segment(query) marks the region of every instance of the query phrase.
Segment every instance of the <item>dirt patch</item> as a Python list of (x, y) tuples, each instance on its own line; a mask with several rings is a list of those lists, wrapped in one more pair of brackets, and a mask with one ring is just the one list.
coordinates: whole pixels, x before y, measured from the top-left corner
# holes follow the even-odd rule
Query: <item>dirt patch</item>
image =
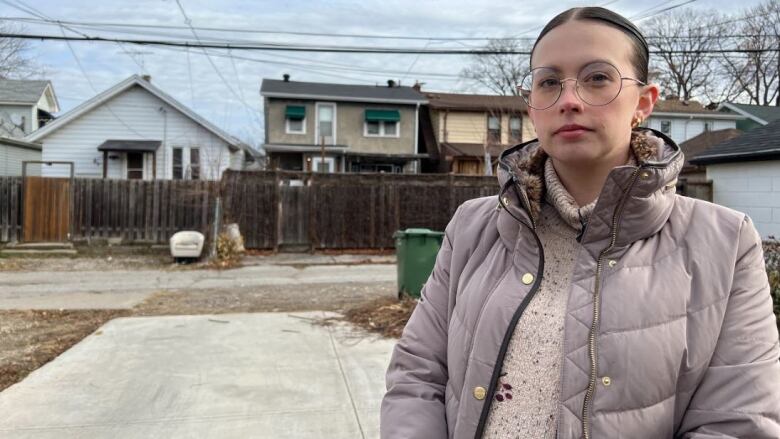
[(114, 318), (127, 315), (128, 311), (116, 310), (81, 310), (45, 311), (34, 310), (30, 311), (0, 311), (0, 391), (21, 380), (34, 370), (47, 363), (94, 331), (106, 322)]
[(395, 298), (381, 298), (347, 309), (342, 318), (334, 318), (330, 320), (346, 321), (370, 332), (378, 333), (387, 338), (400, 338), (401, 334), (417, 304), (416, 300), (405, 296), (403, 299), (399, 300)]

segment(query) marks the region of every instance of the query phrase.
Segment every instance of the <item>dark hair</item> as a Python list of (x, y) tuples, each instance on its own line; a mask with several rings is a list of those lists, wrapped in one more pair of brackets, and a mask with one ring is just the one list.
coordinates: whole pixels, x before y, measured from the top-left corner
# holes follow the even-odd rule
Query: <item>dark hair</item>
[(579, 8), (572, 8), (563, 12), (552, 19), (543, 29), (537, 39), (531, 51), (531, 57), (540, 40), (548, 33), (555, 28), (567, 22), (575, 20), (591, 20), (601, 22), (623, 31), (631, 40), (634, 49), (634, 53), (631, 61), (638, 77), (635, 78), (647, 83), (648, 77), (649, 51), (647, 42), (638, 28), (626, 18), (616, 13), (601, 7), (583, 7)]

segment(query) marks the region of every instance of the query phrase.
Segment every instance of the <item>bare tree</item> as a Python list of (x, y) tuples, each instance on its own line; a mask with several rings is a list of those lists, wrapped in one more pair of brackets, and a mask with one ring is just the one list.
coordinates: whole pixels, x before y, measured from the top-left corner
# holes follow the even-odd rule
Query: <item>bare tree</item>
[(662, 94), (672, 94), (684, 100), (705, 97), (711, 93), (709, 89), (714, 82), (718, 82), (712, 67), (714, 63), (712, 58), (707, 52), (716, 48), (725, 28), (717, 22), (723, 19), (716, 13), (697, 10), (686, 9), (656, 17), (646, 23), (645, 28), (649, 45), (659, 53), (654, 54), (652, 77), (662, 88)]
[[(29, 44), (27, 40), (17, 39), (4, 37), (0, 37), (0, 78), (27, 78), (36, 75), (37, 71), (37, 66), (33, 59), (29, 56)], [(23, 28), (15, 26), (8, 22), (0, 21), (0, 33), (6, 34), (15, 33), (19, 33)]]
[(720, 58), (720, 65), (729, 79), (737, 88), (735, 99), (759, 105), (780, 105), (780, 53), (780, 0), (770, 0), (744, 11), (738, 30), (740, 37), (736, 43), (725, 41), (720, 45), (722, 49), (731, 48), (735, 46), (739, 49), (753, 52), (740, 53), (725, 53)]
[(485, 49), (501, 53), (486, 55), (472, 55), (469, 65), (461, 71), (461, 77), (477, 82), (497, 94), (504, 95), (519, 95), (518, 88), (524, 76), (529, 70), (529, 56), (511, 53), (527, 49), (518, 39), (490, 39)]

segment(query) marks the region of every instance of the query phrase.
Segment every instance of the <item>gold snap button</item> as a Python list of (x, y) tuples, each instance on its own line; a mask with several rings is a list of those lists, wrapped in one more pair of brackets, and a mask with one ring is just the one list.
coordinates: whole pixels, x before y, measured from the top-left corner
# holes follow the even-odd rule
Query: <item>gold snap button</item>
[(480, 386), (476, 386), (478, 387), (475, 387), (473, 392), (474, 396), (477, 400), (484, 400), (487, 394), (487, 392), (485, 388)]
[(529, 285), (534, 281), (534, 277), (531, 273), (527, 273), (523, 275), (521, 279), (524, 285)]
[(604, 386), (610, 386), (611, 382), (611, 378), (609, 376), (605, 376), (602, 378), (602, 382)]
[(650, 173), (646, 171), (643, 171), (640, 176), (641, 176), (642, 179), (648, 179), (650, 177)]
[(617, 261), (613, 259), (611, 261), (610, 259), (608, 263), (609, 267), (615, 267), (617, 265)]

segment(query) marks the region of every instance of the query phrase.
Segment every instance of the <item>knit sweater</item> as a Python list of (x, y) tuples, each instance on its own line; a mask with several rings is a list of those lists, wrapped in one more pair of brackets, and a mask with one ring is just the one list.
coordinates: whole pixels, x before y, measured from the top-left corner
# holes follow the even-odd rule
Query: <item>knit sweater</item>
[[(536, 231), (541, 241), (545, 256), (545, 262), (542, 280), (538, 290), (515, 327), (505, 358), (497, 386), (490, 395), (493, 399), (484, 434), (484, 438), (525, 438), (542, 439), (555, 437), (560, 388), (560, 373), (563, 354), (563, 324), (577, 245), (576, 237), (595, 207), (597, 199), (583, 207), (579, 206), (560, 181), (549, 157), (545, 162), (544, 175), (546, 191)], [(628, 165), (635, 165), (633, 154)]]

